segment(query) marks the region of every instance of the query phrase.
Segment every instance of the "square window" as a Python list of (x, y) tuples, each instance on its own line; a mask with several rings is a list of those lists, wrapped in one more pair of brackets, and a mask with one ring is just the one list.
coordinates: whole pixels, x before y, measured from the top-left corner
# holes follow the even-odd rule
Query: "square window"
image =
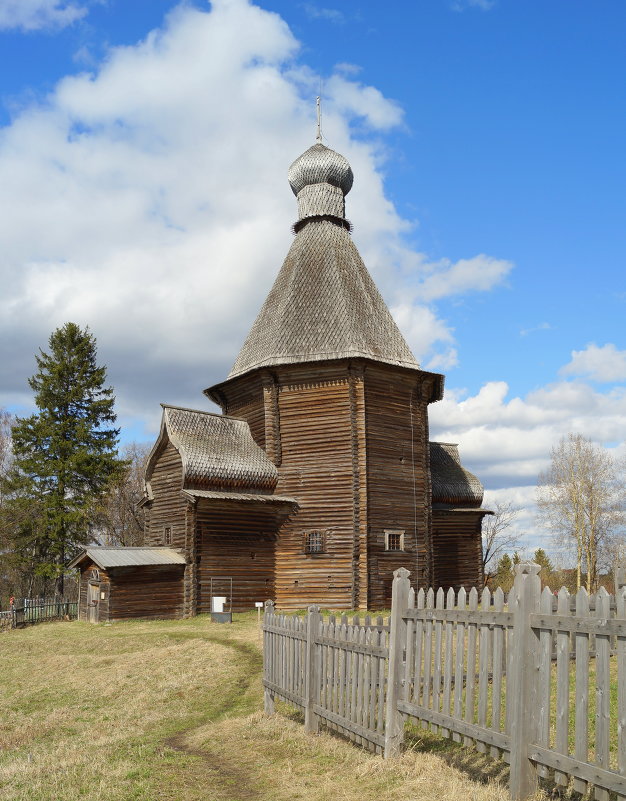
[(404, 530), (385, 530), (385, 551), (404, 551)]

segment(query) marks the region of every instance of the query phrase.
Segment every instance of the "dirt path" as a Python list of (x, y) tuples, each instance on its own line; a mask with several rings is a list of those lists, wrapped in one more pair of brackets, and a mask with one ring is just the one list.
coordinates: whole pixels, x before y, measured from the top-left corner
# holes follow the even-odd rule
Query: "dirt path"
[[(235, 763), (233, 759), (214, 754), (209, 750), (190, 747), (186, 744), (185, 739), (193, 730), (189, 730), (168, 738), (164, 742), (165, 746), (173, 750), (202, 760), (202, 770), (194, 769), (198, 781), (203, 781), (205, 798), (227, 801), (256, 801), (261, 798), (260, 794), (251, 784), (251, 778), (249, 774)], [(209, 797), (208, 792), (214, 793)]]
[[(206, 731), (207, 722), (195, 726), (168, 737), (163, 741), (163, 747), (192, 758), (192, 762), (187, 761), (182, 768), (185, 775), (185, 786), (193, 793), (180, 799), (196, 799), (195, 789), (199, 790), (198, 796), (208, 801), (257, 801), (263, 797), (255, 787), (253, 776), (233, 757), (214, 752), (205, 745), (201, 748), (188, 744), (199, 727)], [(258, 648), (251, 644), (234, 638), (233, 636), (206, 638), (235, 650), (239, 669), (244, 673), (236, 683), (231, 693), (226, 696), (213, 720), (213, 726), (231, 712), (237, 716), (247, 714), (259, 705), (253, 689), (262, 667), (262, 656)], [(171, 801), (172, 795), (163, 795)]]

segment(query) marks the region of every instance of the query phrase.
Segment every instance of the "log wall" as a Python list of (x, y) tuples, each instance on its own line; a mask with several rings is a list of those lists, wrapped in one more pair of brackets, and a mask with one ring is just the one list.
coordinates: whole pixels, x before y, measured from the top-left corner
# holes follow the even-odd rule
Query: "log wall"
[[(408, 569), (421, 586), (425, 583), (430, 572), (429, 558), (430, 528), (430, 470), (429, 466), (427, 406), (431, 384), (422, 385), (430, 380), (421, 373), (368, 364), (365, 373), (365, 407), (367, 462), (367, 506), (369, 569), (369, 608), (380, 609), (390, 606), (393, 571), (400, 567)], [(404, 552), (385, 550), (385, 530), (404, 531)]]
[[(349, 378), (345, 366), (310, 366), (281, 370), (278, 400), (280, 421), (281, 463), (277, 493), (296, 497), (301, 505), (297, 516), (282, 528), (277, 545), (276, 566), (276, 603), (279, 608), (292, 609), (315, 603), (331, 608), (348, 609), (354, 607), (354, 562), (355, 552), (354, 485), (352, 435), (352, 413)], [(305, 536), (312, 531), (322, 531), (325, 546), (323, 553), (305, 553)]]
[(242, 504), (199, 500), (196, 508), (197, 544), (196, 566), (198, 583), (196, 612), (210, 612), (210, 577), (233, 577), (233, 611), (246, 611), (254, 608), (256, 602), (274, 598), (274, 572), (276, 532), (281, 523), (277, 518), (277, 512), (266, 504)]
[(186, 528), (185, 513), (187, 502), (182, 498), (181, 493), (183, 477), (182, 462), (180, 455), (174, 446), (169, 441), (156, 462), (150, 481), (152, 491), (154, 498), (148, 505), (145, 542), (146, 546), (159, 546), (164, 545), (164, 526), (172, 526), (172, 540), (171, 547), (178, 548), (185, 548), (186, 542)]
[(109, 620), (119, 620), (132, 618), (155, 619), (176, 619), (183, 616), (183, 565), (169, 565), (153, 566), (144, 566), (109, 568), (110, 581)]
[(481, 531), (482, 519), (485, 513), (480, 511), (433, 510), (434, 577), (433, 585), (437, 588), (442, 587), (447, 591), (451, 586), (456, 592), (462, 587), (482, 587)]

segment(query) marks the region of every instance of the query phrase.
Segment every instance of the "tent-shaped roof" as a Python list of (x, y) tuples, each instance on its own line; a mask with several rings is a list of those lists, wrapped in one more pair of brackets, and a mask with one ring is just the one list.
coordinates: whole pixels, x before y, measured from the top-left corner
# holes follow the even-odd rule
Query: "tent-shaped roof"
[(229, 374), (230, 379), (261, 367), (334, 359), (362, 357), (414, 369), (419, 367), (365, 266), (347, 230), (329, 220), (311, 221), (297, 233), (279, 274)]

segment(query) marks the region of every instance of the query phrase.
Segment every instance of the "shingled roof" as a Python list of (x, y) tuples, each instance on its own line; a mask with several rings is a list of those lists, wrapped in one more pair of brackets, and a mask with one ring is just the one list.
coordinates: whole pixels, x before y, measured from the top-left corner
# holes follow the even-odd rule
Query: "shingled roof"
[(475, 508), (479, 508), (483, 499), (483, 486), (477, 477), (461, 465), (457, 444), (430, 442), (430, 461), (433, 505), (460, 506)]
[(229, 380), (257, 368), (295, 363), (359, 357), (415, 369), (419, 367), (365, 266), (350, 236), (344, 214), (344, 197), (352, 184), (352, 173), (345, 158), (319, 143), (306, 151), (289, 169), (291, 187), (298, 197), (300, 219), (295, 227), (297, 233), (277, 278), (229, 374)]
[(163, 414), (161, 433), (149, 459), (145, 480), (149, 482), (153, 467), (167, 440), (179, 451), (183, 465), (183, 488), (226, 489), (241, 489), (256, 491), (273, 492), (278, 479), (277, 468), (253, 439), (248, 425), (245, 421), (221, 415), (162, 404)]

